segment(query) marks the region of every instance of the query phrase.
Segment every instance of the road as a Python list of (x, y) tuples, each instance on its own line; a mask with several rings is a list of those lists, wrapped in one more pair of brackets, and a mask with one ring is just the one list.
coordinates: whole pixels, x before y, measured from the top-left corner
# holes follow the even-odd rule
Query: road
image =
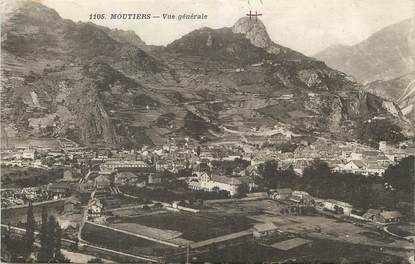
[[(93, 249), (106, 252), (106, 253), (120, 255), (126, 257), (132, 258), (141, 262), (145, 261), (150, 262), (157, 263), (162, 262), (158, 259), (152, 257), (135, 255), (113, 250), (106, 248), (94, 245), (90, 243), (82, 238), (82, 231), (87, 221), (89, 203), (88, 201), (88, 206), (85, 206), (80, 224), (80, 225), (77, 236), (79, 242), (79, 246), (84, 248), (88, 248), (88, 247)], [(92, 172), (93, 171), (89, 171), (85, 177), (87, 179)], [(91, 200), (92, 200), (94, 192), (92, 192), (91, 195)]]
[(88, 181), (89, 176), (93, 173), (97, 171), (89, 170), (86, 175), (82, 178), (80, 179), (79, 184), (83, 183)]
[[(122, 252), (109, 249), (93, 245), (86, 241), (81, 238), (79, 241), (78, 245), (80, 248), (84, 248), (85, 251), (88, 252), (88, 249), (95, 249), (94, 254), (97, 251), (103, 252), (108, 254), (111, 256), (122, 256), (134, 259), (139, 261), (140, 262), (147, 261), (145, 262), (159, 263), (162, 261), (159, 259), (146, 256), (142, 256), (134, 255)], [(74, 241), (62, 238), (61, 241), (66, 243), (66, 245), (74, 245), (77, 243)], [(11, 230), (16, 230), (20, 232), (26, 232), (26, 229), (10, 226)], [(1, 223), (1, 227), (8, 228), (8, 226)], [(39, 235), (39, 232), (35, 231), (35, 235)], [(35, 243), (38, 244), (38, 242)]]

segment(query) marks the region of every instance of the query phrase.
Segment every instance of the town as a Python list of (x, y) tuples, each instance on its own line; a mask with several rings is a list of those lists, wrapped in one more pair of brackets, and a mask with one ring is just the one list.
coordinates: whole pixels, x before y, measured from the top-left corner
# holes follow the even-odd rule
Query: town
[(1, 263), (326, 263), (415, 264), (415, 181), (415, 38), (411, 37), (415, 23), (412, 1), (294, 1), (235, 0), (231, 1), (95, 1), (77, 1), (1, 0), (0, 127)]
[(229, 252), (243, 250), (239, 257), (243, 260), (250, 257), (249, 252), (254, 250), (270, 260), (277, 257), (286, 261), (312, 259), (337, 262), (339, 256), (324, 256), (319, 249), (346, 243), (353, 248), (356, 260), (388, 259), (392, 261), (409, 258), (415, 237), (413, 230), (413, 208), (411, 188), (413, 182), (408, 169), (414, 162), (415, 144), (410, 140), (397, 145), (380, 142), (377, 150), (354, 142), (337, 142), (324, 139), (291, 138), (289, 142), (281, 143), (282, 134), (268, 137), (248, 136), (236, 143), (198, 142), (191, 138), (171, 138), (161, 146), (145, 146), (140, 149), (119, 149), (82, 147), (67, 139), (59, 139), (53, 148), (34, 142), (32, 147), (8, 146), (2, 148), (1, 172), (2, 232), (8, 236), (3, 238), (2, 255), (19, 262), (36, 255), (15, 250), (10, 247), (21, 242), (28, 224), (28, 209), (33, 215), (35, 233), (40, 232), (46, 215), (54, 216), (62, 231), (62, 250), (71, 262), (87, 255), (93, 261), (152, 262), (211, 261), (212, 251), (221, 261), (230, 258)]

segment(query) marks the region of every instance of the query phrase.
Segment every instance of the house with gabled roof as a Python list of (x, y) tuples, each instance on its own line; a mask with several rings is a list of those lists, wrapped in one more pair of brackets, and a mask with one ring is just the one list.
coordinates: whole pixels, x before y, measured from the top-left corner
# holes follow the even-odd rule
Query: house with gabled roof
[(263, 237), (270, 235), (278, 231), (277, 227), (271, 222), (267, 222), (269, 223), (263, 223), (255, 224), (253, 227), (253, 237), (257, 239)]
[(380, 211), (373, 215), (372, 220), (374, 222), (378, 224), (386, 225), (389, 224), (398, 223), (400, 220), (402, 216), (400, 212), (398, 211)]

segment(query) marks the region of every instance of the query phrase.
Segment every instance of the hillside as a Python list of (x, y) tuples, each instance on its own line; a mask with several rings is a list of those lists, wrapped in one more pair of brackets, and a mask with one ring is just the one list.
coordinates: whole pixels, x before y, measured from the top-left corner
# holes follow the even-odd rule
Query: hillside
[[(249, 131), (258, 127), (284, 127), (296, 133), (336, 138), (341, 135), (352, 140), (363, 136), (366, 142), (372, 138), (389, 138), (388, 135), (373, 136), (382, 122), (393, 131), (398, 123), (406, 130), (408, 125), (400, 121), (401, 115), (393, 103), (384, 101), (378, 97), (359, 91), (360, 85), (352, 81), (347, 75), (329, 68), (321, 62), (269, 41), (267, 34), (262, 22), (251, 21), (250, 23), (259, 23), (258, 38), (250, 31), (252, 25), (244, 22), (247, 18), (239, 20), (232, 28), (215, 29), (205, 28), (194, 31), (171, 43), (160, 56), (176, 71), (184, 88), (191, 94), (196, 94), (215, 103), (203, 105), (203, 110), (218, 124), (232, 129)], [(375, 117), (384, 121), (366, 122)], [(396, 131), (390, 134), (401, 134)], [(271, 48), (278, 47), (278, 51)], [(202, 108), (202, 103), (197, 107)]]
[(367, 91), (392, 101), (397, 103), (401, 109), (402, 113), (410, 120), (415, 124), (415, 72), (413, 72), (390, 80), (384, 81), (375, 81), (366, 85), (365, 85), (364, 89)]
[(328, 66), (346, 73), (354, 77), (360, 82), (364, 83), (379, 80), (385, 80), (399, 77), (415, 70), (415, 19), (411, 18), (386, 27), (373, 34), (367, 39), (353, 46), (336, 45), (328, 48), (315, 55), (314, 57), (327, 63)]
[(131, 148), (144, 145), (161, 144), (172, 135), (189, 136), (199, 140), (225, 141), (231, 133), (244, 133), (260, 127), (264, 131), (279, 131), (286, 134), (292, 133), (346, 140), (357, 140), (372, 144), (379, 140), (397, 140), (413, 135), (413, 128), (405, 121), (396, 105), (381, 98), (362, 91), (357, 83), (345, 74), (327, 67), (324, 63), (272, 42), (262, 22), (241, 18), (233, 27), (218, 29), (202, 28), (192, 32), (164, 47), (148, 48), (135, 33), (109, 29), (89, 23), (76, 23), (63, 19), (53, 10), (37, 3), (29, 2), (7, 16), (2, 25), (2, 53), (3, 89), (1, 94), (2, 106), (2, 127), (9, 137), (65, 137), (87, 145), (123, 146)]
[[(2, 95), (2, 123), (6, 123), (6, 131), (15, 136), (41, 136), (68, 137), (76, 141), (89, 144), (98, 143), (116, 145), (128, 145), (138, 143), (152, 143), (142, 133), (141, 121), (137, 123), (135, 119), (141, 120), (140, 113), (130, 113), (130, 109), (146, 109), (147, 101), (136, 99), (144, 96), (149, 99), (149, 105), (153, 107), (152, 92), (143, 84), (174, 82), (171, 69), (136, 46), (126, 42), (121, 42), (108, 35), (105, 30), (91, 23), (76, 23), (63, 19), (53, 10), (37, 3), (29, 1), (13, 12), (2, 24), (2, 69), (4, 77)], [(139, 138), (132, 141), (134, 134), (140, 134)], [(126, 109), (126, 113), (118, 114)]]

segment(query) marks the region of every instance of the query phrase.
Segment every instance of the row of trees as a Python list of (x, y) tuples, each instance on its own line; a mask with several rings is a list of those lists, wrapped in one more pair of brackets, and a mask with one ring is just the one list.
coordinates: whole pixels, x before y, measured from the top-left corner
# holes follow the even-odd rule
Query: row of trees
[[(26, 223), (25, 227), (26, 231), (23, 239), (12, 238), (10, 234), (11, 233), (10, 228), (4, 238), (3, 244), (10, 250), (13, 257), (12, 261), (18, 261), (33, 262), (36, 257), (37, 262), (44, 263), (67, 263), (71, 261), (61, 253), (61, 245), (62, 231), (58, 222), (55, 217), (52, 215), (48, 217), (46, 206), (42, 208), (42, 221), (39, 234), (40, 242), (40, 246), (36, 255), (35, 238), (35, 234), (36, 224), (34, 215), (32, 202), (30, 201), (28, 206)], [(15, 247), (23, 247), (18, 250)]]
[[(10, 226), (2, 234), (2, 244), (11, 255), (10, 262), (28, 262), (30, 263), (35, 262), (35, 257), (37, 263), (68, 263), (71, 261), (63, 255), (61, 251), (61, 247), (62, 231), (58, 222), (54, 215), (48, 216), (46, 207), (42, 207), (42, 219), (39, 236), (40, 240), (40, 247), (36, 251), (35, 242), (35, 235), (36, 223), (34, 215), (32, 202), (29, 202), (27, 213), (26, 230), (23, 240), (12, 235), (12, 230)], [(100, 258), (93, 258), (88, 261), (88, 263), (104, 263)]]
[(58, 222), (54, 215), (48, 216), (45, 206), (42, 209), (42, 220), (40, 232), (40, 248), (37, 257), (37, 261), (40, 262), (66, 263), (70, 261), (63, 255), (61, 251), (61, 247), (62, 231)]
[(314, 160), (311, 165), (305, 168), (302, 176), (296, 175), (292, 168), (284, 170), (279, 169), (277, 161), (270, 161), (263, 164), (259, 167), (259, 172), (262, 176), (261, 184), (269, 188), (282, 188), (289, 187), (294, 189), (307, 191), (312, 195), (321, 198), (331, 198), (351, 203), (355, 206), (363, 209), (384, 207), (386, 208), (395, 209), (400, 202), (413, 203), (413, 193), (415, 173), (415, 156), (402, 159), (399, 163), (390, 166), (382, 177), (347, 173), (339, 173), (331, 171), (327, 163), (319, 160)]

